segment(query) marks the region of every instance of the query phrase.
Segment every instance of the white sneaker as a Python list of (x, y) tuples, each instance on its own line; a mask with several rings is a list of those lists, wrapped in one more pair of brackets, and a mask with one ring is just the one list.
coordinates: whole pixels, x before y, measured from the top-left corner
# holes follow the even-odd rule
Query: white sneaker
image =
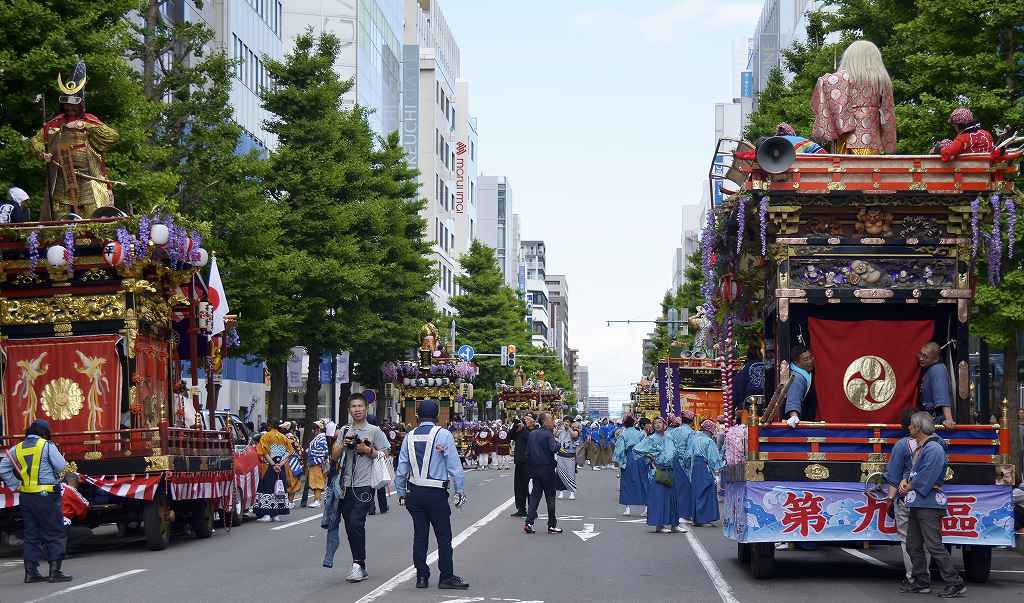
[(308, 505), (311, 508), (316, 508), (322, 506), (318, 498)]
[(564, 497), (564, 493), (563, 491), (559, 491), (557, 495), (557, 499), (563, 499)]
[(599, 471), (602, 469), (598, 466), (594, 466), (592, 467), (593, 471)]
[(352, 569), (349, 575), (346, 577), (346, 581), (352, 583), (364, 581), (368, 578), (368, 573), (357, 563), (353, 563)]
[(641, 514), (642, 519), (647, 517), (647, 510), (645, 509)]
[(568, 499), (571, 500), (576, 500), (576, 495), (574, 492), (570, 492)]
[(677, 533), (687, 533), (688, 531), (689, 530), (681, 525), (677, 525), (672, 527), (672, 532)]
[(258, 522), (273, 522), (273, 517), (269, 516), (270, 515), (266, 515), (260, 517), (255, 520)]
[(622, 516), (627, 516), (627, 517), (631, 515), (631, 511), (629, 506), (626, 506), (624, 512), (623, 510)]

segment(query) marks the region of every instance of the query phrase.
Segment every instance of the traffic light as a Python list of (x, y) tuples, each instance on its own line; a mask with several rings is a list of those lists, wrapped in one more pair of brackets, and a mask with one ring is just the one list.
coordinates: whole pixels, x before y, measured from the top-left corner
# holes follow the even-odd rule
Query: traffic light
[(515, 357), (517, 349), (515, 345), (508, 345), (506, 354), (507, 358), (507, 366), (511, 367), (515, 367)]
[(500, 349), (500, 365), (504, 367), (504, 366), (508, 366), (508, 346), (503, 345)]

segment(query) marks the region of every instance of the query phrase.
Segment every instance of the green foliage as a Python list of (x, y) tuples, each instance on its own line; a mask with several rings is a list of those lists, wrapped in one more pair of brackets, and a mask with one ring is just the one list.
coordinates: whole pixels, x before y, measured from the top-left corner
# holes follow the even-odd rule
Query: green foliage
[[(424, 202), (416, 199), (416, 173), (408, 167), (395, 134), (384, 140), (375, 140), (364, 108), (342, 109), (342, 97), (354, 83), (339, 79), (333, 68), (341, 48), (338, 38), (330, 34), (314, 36), (310, 30), (296, 38), (294, 49), (283, 61), (265, 60), (275, 86), (263, 92), (264, 107), (276, 116), (265, 125), (279, 139), (279, 147), (270, 159), (267, 186), (281, 208), (282, 252), (276, 259), (281, 270), (274, 312), (278, 325), (267, 355), (280, 360), (293, 345), (303, 345), (313, 359), (328, 350), (351, 350), (356, 375), (368, 383), (379, 383), (379, 366), (385, 361), (399, 356), (415, 342), (416, 330), (432, 311), (427, 296), (433, 280), (424, 223), (419, 214)], [(310, 364), (305, 400), (307, 421), (313, 421), (319, 386), (315, 362)]]
[[(64, 0), (60, 3), (31, 0), (8, 0), (0, 4), (0, 30), (4, 41), (0, 48), (0, 114), (4, 116), (0, 128), (0, 184), (5, 188), (14, 185), (24, 188), (33, 199), (29, 206), (36, 217), (43, 198), (45, 175), (42, 162), (33, 153), (27, 141), (58, 110), (56, 80), (58, 72), (66, 78), (79, 57), (87, 62), (86, 109), (119, 131), (120, 141), (107, 156), (110, 178), (129, 183), (114, 189), (116, 203), (123, 208), (148, 209), (164, 202), (164, 197), (173, 191), (177, 180), (173, 171), (153, 169), (154, 164), (167, 157), (167, 147), (149, 144), (152, 124), (159, 109), (144, 98), (137, 73), (126, 60), (129, 43), (128, 14), (139, 7), (137, 0)], [(45, 117), (42, 102), (36, 101), (37, 96), (45, 101)]]

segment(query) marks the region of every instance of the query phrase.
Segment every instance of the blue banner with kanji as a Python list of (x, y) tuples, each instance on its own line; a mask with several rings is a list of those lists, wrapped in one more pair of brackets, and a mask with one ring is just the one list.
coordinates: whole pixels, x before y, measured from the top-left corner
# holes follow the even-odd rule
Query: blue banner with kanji
[[(864, 484), (843, 482), (765, 482), (727, 483), (724, 517), (725, 536), (742, 542), (835, 541), (899, 540), (894, 521), (887, 513), (890, 502), (864, 493)], [(947, 511), (941, 522), (943, 542), (947, 544), (974, 544), (994, 546), (1009, 546), (1013, 544), (1014, 522), (1010, 486), (946, 485), (942, 489), (946, 497)]]

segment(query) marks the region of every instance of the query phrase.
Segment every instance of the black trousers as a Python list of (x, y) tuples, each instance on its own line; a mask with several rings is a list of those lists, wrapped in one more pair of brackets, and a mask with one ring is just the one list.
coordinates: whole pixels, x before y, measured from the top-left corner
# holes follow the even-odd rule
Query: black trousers
[(371, 507), (374, 494), (373, 488), (367, 486), (349, 488), (345, 489), (345, 494), (340, 503), (340, 511), (344, 522), (347, 538), (352, 556), (354, 561), (366, 561), (366, 537), (365, 524), (367, 515)]
[(516, 511), (522, 513), (526, 513), (529, 493), (529, 483), (531, 478), (529, 466), (526, 462), (521, 463), (517, 462), (514, 466), (514, 491)]
[[(389, 509), (387, 499), (387, 488), (380, 488), (376, 490), (376, 508), (379, 508), (381, 513), (387, 513)], [(375, 514), (374, 500), (371, 500), (369, 514)]]
[(529, 497), (529, 507), (526, 522), (532, 525), (536, 521), (541, 495), (543, 494), (546, 502), (548, 515), (548, 527), (557, 527), (556, 502), (555, 496), (557, 479), (554, 465), (530, 465), (530, 474), (533, 481), (533, 489)]
[(405, 501), (405, 505), (414, 522), (413, 559), (418, 577), (429, 578), (430, 572), (426, 560), (429, 541), (429, 531), (432, 525), (438, 544), (438, 565), (441, 581), (454, 576), (453, 561), (452, 534), (450, 518), (451, 513), (448, 501), (448, 489), (423, 487), (410, 484)]
[(61, 497), (58, 489), (54, 492), (34, 494), (21, 493), (18, 501), (24, 525), (24, 537), (23, 560), (32, 562), (46, 561), (58, 561), (64, 558), (66, 541), (61, 508)]
[(931, 581), (930, 571), (926, 561), (925, 550), (929, 553), (932, 561), (938, 567), (943, 580), (948, 585), (961, 585), (963, 581), (942, 541), (941, 530), (941, 519), (946, 513), (944, 509), (921, 508), (911, 508), (906, 547), (912, 563), (913, 580), (918, 584), (929, 585)]

